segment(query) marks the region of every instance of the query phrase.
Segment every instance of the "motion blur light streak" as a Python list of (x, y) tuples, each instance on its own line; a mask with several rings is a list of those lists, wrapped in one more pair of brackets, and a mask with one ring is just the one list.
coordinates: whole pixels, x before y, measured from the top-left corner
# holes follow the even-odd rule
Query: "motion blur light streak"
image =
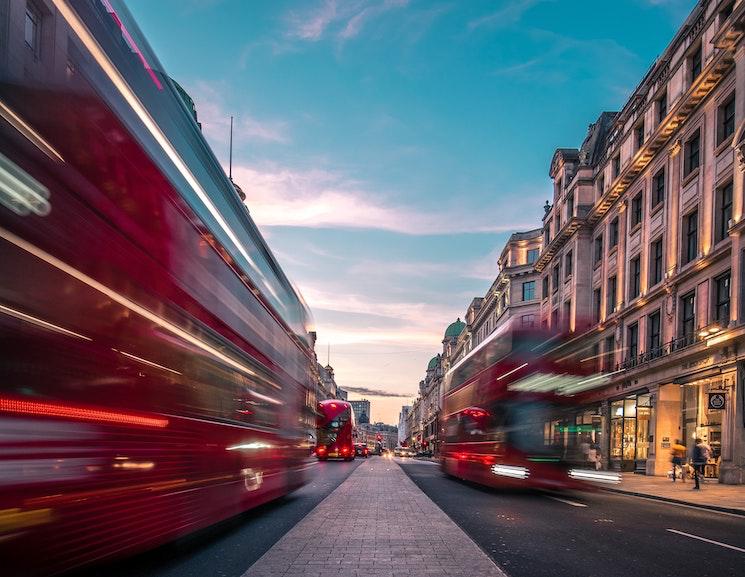
[(573, 469), (569, 471), (569, 476), (574, 479), (610, 484), (617, 484), (621, 482), (621, 474), (613, 472), (598, 471), (578, 469)]
[(39, 216), (45, 216), (49, 214), (51, 206), (48, 200), (50, 195), (48, 189), (6, 157), (0, 153), (0, 203), (19, 215), (24, 216), (33, 213)]
[[(263, 274), (204, 189), (194, 176), (176, 150), (124, 79), (72, 8), (63, 0), (53, 0), (59, 11), (99, 65), (142, 122), (147, 129), (176, 167), (222, 229), (228, 236), (234, 245), (250, 264), (253, 270), (265, 280)], [(266, 281), (264, 286), (272, 292), (277, 300), (281, 300)]]
[(92, 339), (84, 335), (75, 332), (22, 312), (0, 304), (0, 312), (43, 328), (56, 332), (84, 340), (91, 341)]
[(6, 230), (0, 227), (0, 237), (73, 277), (94, 289), (104, 294), (119, 304), (142, 316), (228, 364), (233, 367), (252, 376), (256, 376), (255, 372), (248, 367), (234, 360), (175, 325), (148, 310), (106, 286), (26, 241)]
[(27, 123), (0, 99), (0, 116), (4, 118), (7, 122), (23, 135), (45, 154), (56, 161), (64, 162), (63, 157)]
[(167, 367), (154, 362), (132, 354), (127, 352), (112, 348), (112, 350), (121, 354), (122, 355), (152, 367), (159, 368), (166, 371), (179, 375), (183, 373)]
[(155, 467), (155, 463), (151, 461), (143, 462), (124, 461), (122, 462), (114, 463), (111, 467), (119, 469), (138, 470), (150, 470)]
[(164, 428), (168, 426), (169, 421), (165, 419), (146, 417), (125, 413), (102, 410), (68, 406), (57, 404), (13, 399), (0, 397), (0, 411), (12, 413), (40, 415), (44, 416), (70, 418), (78, 420), (82, 420), (120, 424)]
[(259, 442), (249, 442), (251, 443), (242, 444), (231, 446), (225, 449), (229, 451), (236, 450), (254, 450), (270, 448), (274, 446), (271, 444)]
[(529, 365), (528, 364), (527, 362), (509, 371), (498, 377), (497, 376), (497, 380), (501, 380), (516, 372), (525, 367)]
[(492, 466), (491, 470), (495, 475), (508, 477), (518, 479), (526, 479), (529, 475), (529, 471), (526, 467), (496, 464)]

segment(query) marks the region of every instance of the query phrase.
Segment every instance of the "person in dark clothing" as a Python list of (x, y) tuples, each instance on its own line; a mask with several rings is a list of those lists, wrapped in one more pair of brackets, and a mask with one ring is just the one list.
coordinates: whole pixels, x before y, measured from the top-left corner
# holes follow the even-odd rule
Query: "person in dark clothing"
[(704, 474), (704, 470), (710, 454), (710, 450), (707, 444), (702, 439), (698, 438), (695, 440), (696, 444), (693, 450), (694, 482), (695, 480), (694, 490), (700, 490), (700, 478), (702, 478)]

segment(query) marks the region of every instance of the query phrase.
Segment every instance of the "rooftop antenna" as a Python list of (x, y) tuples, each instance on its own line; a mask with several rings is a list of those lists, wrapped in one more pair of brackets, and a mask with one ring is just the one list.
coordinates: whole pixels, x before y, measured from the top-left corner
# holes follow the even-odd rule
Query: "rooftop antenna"
[(327, 346), (327, 366), (330, 366), (330, 343), (328, 343)]
[(232, 163), (233, 141), (233, 117), (231, 114), (230, 119), (230, 130), (229, 153), (229, 178), (232, 183)]

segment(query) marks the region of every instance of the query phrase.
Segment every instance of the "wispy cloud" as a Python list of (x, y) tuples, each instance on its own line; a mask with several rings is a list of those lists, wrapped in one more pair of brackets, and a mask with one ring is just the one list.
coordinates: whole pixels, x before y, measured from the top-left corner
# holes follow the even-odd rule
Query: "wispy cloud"
[(296, 11), (290, 12), (287, 16), (288, 27), (286, 34), (289, 38), (310, 42), (316, 42), (327, 36), (332, 36), (341, 41), (345, 41), (358, 36), (364, 27), (373, 20), (392, 10), (404, 7), (408, 4), (408, 0), (384, 0), (380, 2), (365, 0), (348, 1), (325, 0), (301, 12)]
[(343, 387), (346, 391), (365, 396), (378, 397), (401, 398), (408, 398), (412, 395), (409, 393), (400, 393), (388, 391), (383, 391), (362, 386), (347, 386)]
[(497, 10), (468, 22), (468, 29), (473, 30), (479, 28), (486, 27), (493, 28), (510, 26), (519, 22), (525, 13), (534, 6), (551, 0), (509, 0), (506, 4)]
[[(374, 191), (366, 184), (330, 170), (314, 169), (303, 171), (274, 167), (263, 169), (244, 165), (233, 168), (234, 177), (247, 194), (246, 203), (257, 223), (264, 226), (285, 226), (317, 228), (375, 229), (413, 235), (446, 234), (485, 232), (502, 232), (533, 227), (537, 221), (537, 214), (525, 214), (524, 207), (538, 202), (539, 194), (533, 199), (506, 194), (499, 199), (499, 203), (489, 207), (444, 207), (440, 205), (429, 210), (420, 206), (408, 206), (391, 200), (394, 194)], [(518, 203), (507, 201), (511, 197)]]

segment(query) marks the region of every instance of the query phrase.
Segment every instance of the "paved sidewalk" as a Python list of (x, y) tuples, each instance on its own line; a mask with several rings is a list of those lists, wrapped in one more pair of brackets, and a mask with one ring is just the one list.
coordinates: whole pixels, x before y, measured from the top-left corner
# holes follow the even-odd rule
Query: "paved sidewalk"
[(391, 458), (372, 458), (359, 466), (351, 476), (280, 540), (245, 573), (243, 577), (399, 577), (431, 577), (444, 576), (467, 577), (506, 577), (465, 533), (415, 485)]
[(630, 473), (624, 473), (622, 483), (608, 490), (626, 493), (658, 499), (736, 512), (741, 512), (745, 516), (745, 485), (722, 485), (715, 479), (707, 479), (701, 485), (701, 490), (697, 491), (693, 490), (694, 483), (692, 479), (686, 479), (685, 483), (679, 480), (674, 483), (669, 478), (653, 476), (637, 475)]

